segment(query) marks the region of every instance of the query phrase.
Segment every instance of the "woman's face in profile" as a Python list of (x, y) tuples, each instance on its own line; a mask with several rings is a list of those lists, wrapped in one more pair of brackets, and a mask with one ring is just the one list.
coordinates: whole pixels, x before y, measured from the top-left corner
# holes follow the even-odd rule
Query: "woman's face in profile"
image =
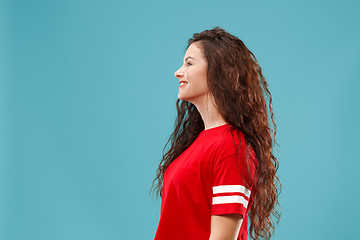
[(178, 97), (180, 100), (192, 102), (194, 104), (202, 102), (202, 99), (206, 97), (206, 96), (209, 91), (206, 78), (208, 65), (201, 48), (198, 47), (198, 43), (195, 42), (190, 45), (187, 50), (185, 54), (184, 59), (183, 66), (174, 73), (175, 77), (178, 78), (180, 83), (184, 81), (184, 84), (180, 84), (179, 89)]

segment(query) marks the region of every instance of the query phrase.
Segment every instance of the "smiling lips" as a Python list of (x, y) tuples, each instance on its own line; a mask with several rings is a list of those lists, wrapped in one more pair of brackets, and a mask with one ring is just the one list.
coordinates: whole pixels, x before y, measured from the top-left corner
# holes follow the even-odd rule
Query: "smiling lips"
[(179, 81), (180, 85), (180, 87), (181, 87), (187, 84), (187, 82), (185, 81)]
[(179, 88), (185, 86), (187, 83), (188, 82), (182, 81), (181, 80)]

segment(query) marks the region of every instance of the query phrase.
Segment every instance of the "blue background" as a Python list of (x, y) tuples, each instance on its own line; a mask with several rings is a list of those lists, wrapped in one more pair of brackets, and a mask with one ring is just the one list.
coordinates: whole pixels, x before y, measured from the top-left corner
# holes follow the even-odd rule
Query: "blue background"
[(160, 199), (153, 199), (149, 193), (164, 146), (174, 127), (178, 86), (174, 73), (182, 64), (188, 38), (194, 33), (219, 26), (239, 37), (256, 56), (270, 87), (278, 130), (277, 139), (280, 146), (280, 154), (276, 154), (280, 162), (279, 175), (283, 185), (280, 201), (282, 208), (282, 217), (273, 238), (278, 240), (315, 239), (359, 239), (360, 192), (358, 179), (360, 135), (359, 77), (360, 71), (360, 2), (356, 1), (217, 1), (95, 1), (89, 0), (43, 1), (7, 0), (0, 3), (0, 239), (8, 240), (153, 239), (159, 219)]

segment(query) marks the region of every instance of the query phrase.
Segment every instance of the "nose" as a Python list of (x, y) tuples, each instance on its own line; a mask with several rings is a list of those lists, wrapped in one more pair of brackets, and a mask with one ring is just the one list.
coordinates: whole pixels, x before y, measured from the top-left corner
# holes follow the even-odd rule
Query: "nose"
[(176, 78), (181, 78), (183, 75), (183, 71), (182, 73), (181, 68), (177, 70), (174, 74)]

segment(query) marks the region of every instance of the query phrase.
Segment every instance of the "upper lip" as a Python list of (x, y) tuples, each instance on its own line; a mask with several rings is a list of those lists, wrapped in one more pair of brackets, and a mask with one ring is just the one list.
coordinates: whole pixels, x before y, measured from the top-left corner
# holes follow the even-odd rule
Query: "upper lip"
[(182, 82), (188, 83), (186, 81), (182, 80), (181, 81), (180, 79), (179, 84)]

